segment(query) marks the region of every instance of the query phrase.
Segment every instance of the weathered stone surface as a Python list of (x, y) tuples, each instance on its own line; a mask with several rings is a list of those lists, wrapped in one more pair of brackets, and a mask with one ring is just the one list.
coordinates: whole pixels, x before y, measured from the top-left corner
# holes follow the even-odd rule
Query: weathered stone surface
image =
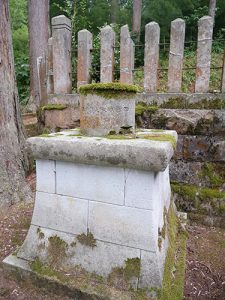
[(92, 38), (93, 40), (92, 34), (87, 30), (85, 29), (78, 32), (78, 52), (77, 73), (77, 85), (78, 89), (81, 85), (89, 84), (91, 78), (90, 75), (91, 63), (92, 59), (91, 55), (92, 45)]
[[(224, 54), (223, 63), (222, 79), (221, 92), (224, 93), (225, 93), (225, 54)], [(225, 45), (224, 47), (224, 53), (225, 53)]]
[(169, 61), (168, 80), (168, 91), (171, 92), (180, 92), (181, 90), (182, 79), (183, 57), (184, 52), (185, 30), (185, 21), (179, 18), (171, 22), (170, 47)]
[(158, 75), (159, 53), (160, 28), (157, 22), (149, 22), (145, 27), (145, 48), (144, 69), (144, 88), (146, 92), (157, 92)]
[[(42, 192), (51, 193), (55, 193), (56, 189), (55, 180), (55, 162), (52, 160), (36, 160), (36, 172), (41, 175), (39, 175), (36, 181), (36, 190)], [(45, 179), (47, 178), (48, 180)]]
[(100, 81), (104, 83), (111, 82), (113, 82), (114, 78), (114, 57), (115, 37), (115, 33), (113, 29), (109, 26), (107, 26), (101, 29), (101, 53), (100, 57), (101, 67)]
[[(57, 160), (74, 162), (83, 164), (87, 164), (107, 166), (112, 166), (151, 171), (164, 171), (167, 167), (174, 151), (170, 142), (166, 142), (143, 139), (129, 139), (119, 140), (103, 138), (71, 136), (65, 135), (61, 132), (62, 135), (50, 135), (50, 137), (35, 137), (27, 139), (27, 146), (35, 158)], [(172, 136), (176, 135), (176, 132), (171, 132)], [(167, 134), (171, 134), (168, 130)], [(74, 135), (73, 131), (70, 135)]]
[(53, 94), (54, 92), (54, 88), (53, 71), (53, 39), (52, 37), (48, 39), (48, 53), (47, 58), (48, 66), (47, 83), (47, 93), (49, 94)]
[(87, 96), (81, 95), (80, 117), (80, 121), (81, 133), (90, 136), (104, 136), (109, 134), (113, 132), (117, 134), (122, 130), (126, 128), (131, 132), (134, 132), (135, 126), (135, 100), (123, 98), (119, 99), (107, 99), (102, 96), (91, 94), (85, 95)]
[(79, 108), (74, 107), (70, 106), (62, 110), (46, 110), (43, 112), (44, 116), (44, 120), (43, 120), (45, 127), (47, 127), (52, 129), (59, 128), (61, 129), (74, 128), (80, 125), (80, 112)]
[(37, 68), (38, 76), (39, 90), (40, 100), (40, 104), (43, 105), (47, 103), (48, 96), (47, 95), (47, 73), (46, 58), (44, 57), (39, 57), (37, 60)]
[(208, 92), (209, 86), (210, 73), (211, 57), (212, 40), (213, 30), (213, 18), (209, 16), (204, 16), (199, 20), (198, 25), (198, 41), (197, 58), (196, 77), (195, 88), (195, 92), (205, 93)]
[(128, 25), (125, 25), (121, 27), (120, 40), (120, 82), (123, 83), (128, 84), (132, 84), (133, 82), (133, 77), (134, 61), (134, 57), (135, 49), (134, 44), (130, 36)]
[(80, 95), (78, 94), (50, 94), (52, 95), (48, 95), (48, 104), (61, 104), (70, 105), (78, 108), (79, 110), (80, 100)]
[(71, 72), (71, 21), (65, 16), (61, 15), (53, 18), (52, 21), (52, 26), (53, 48), (53, 65), (54, 87), (54, 93), (71, 93), (72, 89)]
[(177, 182), (189, 184), (193, 184), (200, 185), (204, 186), (206, 179), (202, 180), (201, 176), (200, 175), (204, 165), (204, 163), (200, 162), (194, 162), (178, 160), (172, 160), (170, 163), (170, 178), (172, 182)]
[(56, 179), (57, 185), (56, 190), (58, 194), (98, 201), (103, 202), (111, 203), (119, 205), (124, 205), (124, 170), (120, 168), (106, 168), (106, 167), (90, 165), (72, 164), (68, 162), (56, 162)]

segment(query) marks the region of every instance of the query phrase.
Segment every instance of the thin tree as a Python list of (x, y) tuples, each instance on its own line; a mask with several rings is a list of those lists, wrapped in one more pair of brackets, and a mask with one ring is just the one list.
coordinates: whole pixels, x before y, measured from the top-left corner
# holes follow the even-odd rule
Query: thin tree
[(118, 15), (118, 0), (111, 0), (111, 23), (117, 23)]
[(21, 200), (31, 200), (31, 192), (25, 180), (25, 171), (28, 167), (28, 160), (24, 149), (25, 139), (23, 131), (21, 117), (19, 109), (18, 93), (15, 78), (14, 62), (13, 55), (11, 31), (10, 25), (8, 0), (0, 0), (0, 84), (0, 154), (0, 210), (13, 204)]
[(40, 100), (38, 80), (37, 62), (37, 58), (41, 56), (44, 57), (45, 53), (47, 49), (49, 34), (49, 0), (28, 0), (28, 6), (29, 40), (30, 62), (30, 104), (35, 104), (31, 106), (36, 107), (40, 106)]
[(142, 0), (133, 0), (133, 21), (132, 30), (133, 34), (135, 34), (138, 38), (138, 40), (140, 36), (141, 24), (141, 12), (142, 4)]
[(210, 0), (209, 3), (209, 10), (208, 15), (212, 17), (213, 18), (213, 22), (215, 22), (215, 18), (216, 8), (217, 1), (215, 0)]

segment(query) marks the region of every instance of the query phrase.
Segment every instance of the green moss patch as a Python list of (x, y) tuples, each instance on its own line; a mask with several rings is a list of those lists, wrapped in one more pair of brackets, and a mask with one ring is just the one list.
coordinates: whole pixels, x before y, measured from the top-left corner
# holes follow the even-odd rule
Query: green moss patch
[(187, 108), (186, 107), (186, 101), (181, 97), (178, 97), (174, 98), (169, 98), (168, 101), (166, 101), (162, 104), (159, 106), (162, 108), (179, 109)]
[(140, 116), (144, 113), (149, 113), (151, 115), (155, 113), (159, 108), (157, 106), (153, 105), (147, 105), (146, 103), (140, 102), (136, 105), (135, 114), (136, 116)]
[(89, 247), (93, 248), (97, 246), (96, 244), (96, 240), (91, 232), (86, 233), (88, 234), (83, 233), (77, 236), (77, 239), (81, 244), (86, 246)]
[(185, 231), (181, 230), (181, 226), (179, 226), (179, 220), (176, 215), (172, 203), (168, 212), (168, 231), (169, 245), (165, 265), (162, 288), (159, 292), (158, 300), (179, 300), (183, 299), (184, 288), (185, 276), (185, 269), (186, 249), (186, 245), (187, 235)]
[(49, 265), (53, 267), (54, 268), (60, 267), (63, 263), (67, 256), (68, 244), (58, 236), (56, 235), (53, 236), (48, 238), (48, 259)]
[(92, 84), (84, 85), (79, 88), (79, 90), (80, 94), (84, 95), (91, 94), (96, 94), (101, 96), (107, 99), (116, 98), (133, 97), (139, 90), (137, 86), (118, 83), (94, 83)]
[(218, 166), (216, 164), (210, 163), (205, 163), (203, 168), (201, 172), (198, 174), (201, 179), (208, 179), (211, 186), (211, 187), (215, 188), (216, 187), (220, 187), (225, 181), (225, 166), (223, 166), (222, 171), (221, 173), (221, 170), (218, 170)]
[(47, 104), (49, 105), (42, 106), (41, 109), (42, 111), (57, 110), (63, 110), (67, 108), (68, 106), (64, 104)]

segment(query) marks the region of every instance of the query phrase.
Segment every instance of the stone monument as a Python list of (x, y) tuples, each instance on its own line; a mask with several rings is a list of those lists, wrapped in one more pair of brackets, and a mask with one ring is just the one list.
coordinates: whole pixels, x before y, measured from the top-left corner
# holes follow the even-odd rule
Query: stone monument
[[(100, 276), (109, 283), (119, 283), (121, 278), (126, 281), (126, 287), (140, 288), (161, 287), (168, 242), (168, 237), (166, 217), (170, 204), (169, 162), (173, 154), (177, 138), (176, 131), (134, 130), (134, 99), (136, 87), (114, 84), (83, 85), (80, 89), (82, 95), (81, 106), (81, 129), (70, 130), (37, 137), (29, 138), (27, 144), (36, 160), (37, 181), (35, 206), (30, 229), (24, 243), (15, 256), (10, 256), (3, 261), (7, 266), (12, 266), (22, 269), (32, 269), (32, 264), (47, 266), (61, 272), (65, 271), (70, 274), (79, 268), (91, 275)], [(115, 297), (101, 299), (131, 299), (124, 296), (121, 298)], [(79, 277), (76, 272), (75, 279)]]

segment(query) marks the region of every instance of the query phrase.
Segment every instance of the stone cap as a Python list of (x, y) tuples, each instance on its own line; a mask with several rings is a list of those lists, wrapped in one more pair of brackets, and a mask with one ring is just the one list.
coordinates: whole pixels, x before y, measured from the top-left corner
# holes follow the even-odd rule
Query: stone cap
[(52, 20), (52, 27), (55, 29), (63, 28), (67, 28), (67, 29), (71, 30), (71, 20), (64, 15), (58, 15), (60, 16), (53, 17)]
[[(76, 163), (107, 166), (137, 169), (156, 172), (165, 170), (169, 163), (174, 153), (174, 145), (172, 145), (171, 140), (176, 143), (177, 139), (177, 133), (174, 131), (161, 131), (145, 130), (137, 133), (138, 138), (124, 138), (113, 136), (105, 137), (101, 138), (97, 137), (91, 137), (81, 136), (78, 130), (69, 130), (63, 132), (29, 138), (26, 144), (28, 150), (32, 152), (35, 159), (46, 159), (62, 161), (67, 161)], [(149, 138), (150, 135), (152, 139)]]

